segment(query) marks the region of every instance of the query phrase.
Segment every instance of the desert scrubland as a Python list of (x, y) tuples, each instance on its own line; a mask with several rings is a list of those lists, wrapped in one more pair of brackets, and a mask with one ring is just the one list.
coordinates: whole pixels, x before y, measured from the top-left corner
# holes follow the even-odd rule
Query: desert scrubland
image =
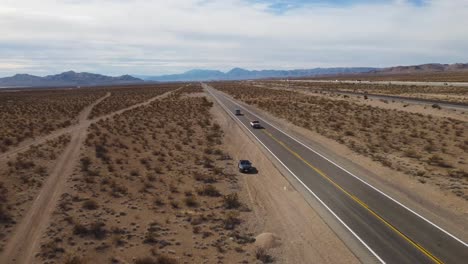
[(466, 70), (462, 70), (460, 71), (432, 72), (407, 73), (403, 73), (379, 74), (380, 73), (347, 74), (332, 76), (323, 76), (311, 78), (311, 79), (324, 80), (348, 80), (383, 81), (405, 81), (428, 82), (468, 82), (468, 74)]
[[(60, 193), (63, 187), (56, 183), (68, 177), (66, 168), (74, 165), (73, 154), (79, 153), (81, 146), (79, 138), (86, 134), (86, 130), (89, 125), (95, 123), (99, 119), (87, 120), (89, 112), (95, 105), (99, 106), (102, 101), (113, 94), (120, 101), (124, 100), (122, 94), (127, 94), (133, 87), (101, 87), (99, 88), (40, 90), (33, 91), (23, 90), (2, 92), (2, 102), (1, 106), (5, 111), (1, 114), (6, 117), (2, 122), (3, 134), (0, 141), (7, 143), (0, 161), (0, 260), (12, 261), (8, 256), (1, 253), (27, 255), (33, 250), (27, 246), (35, 246), (35, 236), (28, 237), (29, 232), (34, 232), (40, 234), (40, 224), (42, 220), (47, 221), (47, 209), (54, 206), (53, 193)], [(130, 102), (138, 102), (140, 106), (147, 104), (151, 100), (143, 101), (148, 98), (152, 100), (167, 92), (176, 90), (181, 85), (172, 87), (155, 85), (150, 89), (144, 86), (139, 92), (139, 96)], [(23, 134), (14, 132), (20, 136), (10, 140), (10, 136), (17, 127), (28, 127), (30, 133)], [(124, 102), (114, 108), (124, 111), (123, 107), (129, 105)], [(25, 141), (29, 142), (21, 147), (15, 147)], [(116, 112), (112, 112), (102, 117), (109, 116)], [(3, 251), (8, 245), (8, 252)], [(28, 137), (35, 138), (28, 141)], [(50, 180), (52, 174), (54, 179)]]
[(232, 188), (237, 181), (236, 174), (224, 169), (233, 165), (230, 157), (223, 149), (223, 132), (218, 124), (213, 121), (209, 111), (212, 105), (206, 98), (192, 95), (202, 91), (199, 87), (191, 86), (179, 90), (146, 106), (133, 109), (91, 125), (79, 165), (70, 179), (47, 231), (47, 236), (42, 243), (39, 258), (44, 261), (65, 262), (79, 261), (83, 262), (94, 261), (101, 263), (178, 263), (182, 260), (186, 263), (251, 262), (257, 259), (253, 250), (254, 236), (242, 227), (244, 215), (251, 211)]
[(265, 85), (269, 87), (273, 86), (298, 90), (303, 91), (318, 93), (348, 92), (366, 94), (375, 94), (406, 97), (421, 99), (425, 99), (448, 102), (463, 103), (468, 104), (468, 87), (452, 86), (448, 85), (444, 86), (424, 85), (413, 85), (393, 84), (390, 82), (386, 84), (358, 83), (330, 82), (298, 82), (292, 81), (288, 82), (280, 81), (262, 81), (254, 83), (261, 85)]
[(1, 122), (0, 131), (0, 153), (5, 152), (25, 140), (50, 133), (52, 131), (69, 126), (76, 123), (78, 118), (78, 114), (87, 106), (106, 94), (106, 91), (99, 89), (94, 90), (90, 89), (58, 90), (42, 90), (34, 91), (30, 90), (24, 91), (20, 90), (16, 91), (0, 92), (0, 118)]

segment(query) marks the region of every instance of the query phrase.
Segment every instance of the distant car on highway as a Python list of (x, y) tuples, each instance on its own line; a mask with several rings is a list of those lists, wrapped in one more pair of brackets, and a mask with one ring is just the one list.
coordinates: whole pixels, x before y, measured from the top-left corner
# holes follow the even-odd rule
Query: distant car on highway
[(251, 120), (250, 124), (252, 128), (261, 128), (260, 122), (256, 120), (252, 121)]
[(250, 161), (246, 160), (240, 160), (238, 164), (239, 171), (243, 173), (245, 172), (249, 172), (251, 171), (253, 167), (252, 168), (252, 163)]
[(238, 116), (242, 115), (241, 110), (240, 109), (236, 109), (235, 111), (235, 115)]

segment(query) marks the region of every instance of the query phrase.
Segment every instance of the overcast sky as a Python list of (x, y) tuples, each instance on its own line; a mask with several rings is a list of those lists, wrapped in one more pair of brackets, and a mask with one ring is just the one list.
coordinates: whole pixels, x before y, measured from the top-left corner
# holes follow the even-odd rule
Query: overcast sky
[(449, 63), (468, 62), (468, 0), (272, 0), (39, 0), (0, 0), (0, 77), (22, 72), (40, 75), (53, 74), (69, 70), (94, 72), (111, 75), (132, 74), (155, 75), (180, 72), (195, 68), (227, 70), (233, 67), (241, 67), (251, 69), (285, 69), (346, 66), (386, 66), (419, 64), (433, 62)]

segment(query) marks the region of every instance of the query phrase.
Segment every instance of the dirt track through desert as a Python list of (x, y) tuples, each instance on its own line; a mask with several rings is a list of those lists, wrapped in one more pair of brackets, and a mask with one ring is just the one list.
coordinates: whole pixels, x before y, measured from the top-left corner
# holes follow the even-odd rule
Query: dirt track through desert
[(38, 137), (32, 140), (28, 140), (19, 144), (20, 145), (4, 153), (0, 154), (0, 160), (7, 159), (23, 151), (27, 150), (30, 146), (41, 144), (47, 141), (62, 135), (70, 132), (76, 129), (85, 122), (87, 121), (87, 118), (95, 105), (99, 104), (100, 102), (104, 100), (112, 94), (108, 92), (106, 95), (97, 100), (92, 104), (87, 107), (80, 112), (78, 116), (78, 124), (59, 129), (48, 134), (43, 136)]
[(0, 160), (8, 159), (17, 154), (26, 150), (30, 147), (34, 145), (38, 145), (55, 138), (78, 129), (80, 125), (87, 123), (87, 125), (97, 122), (103, 119), (109, 118), (135, 108), (150, 104), (152, 102), (162, 97), (167, 94), (159, 95), (141, 103), (136, 104), (99, 117), (90, 120), (86, 118), (91, 112), (93, 107), (111, 95), (109, 92), (107, 95), (97, 100), (94, 104), (89, 106), (85, 109), (79, 114), (79, 124), (74, 125), (54, 131), (49, 134), (35, 138), (35, 139), (20, 143), (17, 147), (13, 148), (6, 152), (0, 154)]
[(80, 156), (81, 147), (85, 141), (89, 125), (102, 119), (111, 117), (129, 110), (146, 105), (168, 94), (166, 93), (152, 98), (144, 102), (125, 108), (104, 116), (89, 120), (87, 118), (94, 106), (111, 95), (109, 93), (87, 107), (79, 114), (78, 120), (78, 124), (52, 133), (1, 155), (0, 159), (3, 159), (27, 149), (31, 146), (41, 143), (66, 133), (71, 133), (71, 141), (57, 160), (55, 166), (48, 177), (39, 193), (35, 199), (31, 207), (15, 228), (0, 257), (0, 263), (33, 263), (35, 253), (38, 248), (41, 236), (47, 227), (49, 223), (51, 215), (63, 190), (67, 179), (73, 172), (73, 170)]

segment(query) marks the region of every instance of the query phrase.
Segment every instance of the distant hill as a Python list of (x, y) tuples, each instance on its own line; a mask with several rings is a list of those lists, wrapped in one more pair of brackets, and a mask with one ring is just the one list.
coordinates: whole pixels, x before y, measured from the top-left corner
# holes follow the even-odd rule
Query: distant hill
[(50, 75), (42, 77), (26, 74), (17, 74), (11, 77), (0, 78), (0, 87), (18, 87), (59, 86), (82, 86), (103, 85), (124, 84), (144, 82), (143, 80), (127, 75), (117, 77), (113, 77), (97, 74), (82, 72), (84, 73), (78, 73), (73, 71), (69, 71), (54, 75)]
[(254, 70), (252, 71), (240, 68), (235, 68), (225, 73), (217, 70), (193, 70), (180, 74), (156, 76), (149, 76), (143, 77), (144, 80), (166, 82), (171, 81), (198, 81), (221, 80), (241, 80), (254, 79), (277, 78), (287, 78), (308, 77), (321, 75), (342, 74), (360, 73), (373, 71), (378, 69), (367, 67), (360, 68), (320, 68), (297, 70)]
[(422, 73), (441, 72), (464, 71), (468, 71), (468, 63), (444, 64), (433, 63), (431, 64), (426, 64), (410, 66), (400, 66), (378, 69), (373, 71), (370, 73), (383, 74), (401, 74)]
[(346, 74), (339, 74), (322, 76), (308, 77), (311, 79), (346, 80), (353, 80), (384, 81), (414, 81), (437, 82), (468, 82), (468, 63), (443, 64), (433, 63), (431, 64), (427, 64), (407, 66), (400, 66), (376, 69), (369, 72)]

